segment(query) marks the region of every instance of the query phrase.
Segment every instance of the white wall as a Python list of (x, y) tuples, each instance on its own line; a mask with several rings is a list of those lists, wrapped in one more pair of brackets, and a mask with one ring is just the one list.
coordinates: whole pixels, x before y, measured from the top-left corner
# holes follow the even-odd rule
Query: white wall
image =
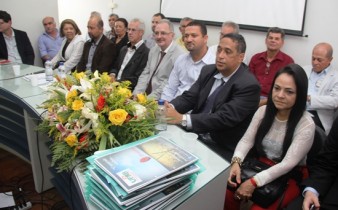
[[(79, 24), (83, 33), (86, 33), (86, 26), (90, 12), (94, 10), (100, 11), (105, 21), (105, 28), (108, 29), (107, 17), (109, 13), (114, 12), (129, 20), (135, 17), (143, 19), (146, 24), (146, 34), (151, 33), (150, 24), (152, 15), (160, 11), (160, 0), (113, 0), (117, 7), (113, 11), (111, 7), (112, 0), (70, 0), (72, 1), (62, 0), (1, 0), (1, 10), (6, 10), (12, 15), (13, 23), (13, 27), (24, 30), (28, 33), (37, 56), (39, 57), (36, 49), (38, 36), (44, 30), (41, 21), (43, 17), (48, 15), (54, 16), (59, 23), (66, 18), (72, 18)], [(336, 39), (338, 32), (337, 24), (338, 14), (335, 10), (338, 6), (338, 0), (312, 0), (307, 2), (307, 7), (304, 33), (310, 37), (286, 36), (285, 44), (282, 50), (292, 56), (296, 62), (302, 65), (310, 64), (311, 60), (311, 52), (314, 45), (320, 42), (328, 42), (332, 44), (334, 49), (338, 49), (338, 39)], [(265, 50), (265, 46), (264, 41), (266, 33), (246, 30), (241, 30), (242, 35), (246, 38), (247, 46), (247, 58), (250, 59), (252, 55)], [(218, 43), (219, 27), (208, 26), (209, 42), (209, 46)], [(208, 8), (200, 8), (207, 16)], [(334, 59), (333, 64), (337, 66), (338, 59)], [(36, 58), (36, 64), (41, 64), (39, 58)], [(178, 24), (175, 24), (177, 33), (179, 36), (178, 28)]]
[(60, 23), (65, 19), (72, 19), (76, 22), (80, 29), (84, 38), (86, 38), (87, 32), (87, 23), (91, 12), (94, 11), (100, 12), (101, 16), (104, 21), (104, 28), (108, 30), (109, 30), (108, 17), (110, 13), (112, 13), (111, 7), (112, 1), (110, 0), (94, 0), (96, 1), (90, 0), (57, 0), (58, 2), (59, 15), (58, 17), (60, 21)]

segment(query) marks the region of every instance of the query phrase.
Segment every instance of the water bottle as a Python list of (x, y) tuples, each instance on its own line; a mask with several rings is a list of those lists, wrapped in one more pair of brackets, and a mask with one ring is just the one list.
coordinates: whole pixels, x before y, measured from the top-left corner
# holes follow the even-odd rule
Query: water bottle
[(64, 62), (59, 62), (58, 72), (58, 76), (62, 79), (64, 79), (66, 76), (65, 67), (64, 66)]
[(159, 101), (158, 99), (158, 107), (156, 111), (156, 123), (155, 128), (157, 131), (158, 132), (167, 130), (166, 113), (166, 108), (164, 104), (164, 100), (160, 99)]
[(53, 72), (52, 65), (51, 61), (46, 61), (45, 64), (45, 71), (46, 81), (53, 81)]

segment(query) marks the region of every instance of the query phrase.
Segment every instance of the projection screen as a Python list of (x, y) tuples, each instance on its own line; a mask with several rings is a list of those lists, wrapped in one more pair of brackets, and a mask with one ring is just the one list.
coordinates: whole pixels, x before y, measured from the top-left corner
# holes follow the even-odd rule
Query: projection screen
[(170, 20), (177, 22), (184, 17), (190, 17), (196, 20), (201, 20), (210, 25), (220, 25), (225, 21), (231, 20), (239, 24), (241, 29), (246, 29), (262, 31), (266, 31), (267, 28), (276, 26), (285, 29), (287, 34), (302, 36), (305, 18), (306, 4), (306, 0), (161, 0), (161, 12)]

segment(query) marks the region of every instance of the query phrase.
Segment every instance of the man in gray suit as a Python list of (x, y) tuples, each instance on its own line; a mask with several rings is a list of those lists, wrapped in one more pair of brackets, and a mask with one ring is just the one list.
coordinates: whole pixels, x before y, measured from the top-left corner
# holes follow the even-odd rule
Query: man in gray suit
[[(173, 124), (180, 124), (187, 129), (199, 134), (209, 133), (211, 138), (203, 138), (204, 143), (220, 155), (229, 161), (238, 142), (245, 132), (258, 106), (260, 98), (260, 85), (248, 68), (243, 62), (246, 46), (244, 38), (238, 34), (227, 34), (222, 37), (219, 43), (216, 58), (216, 64), (207, 65), (203, 67), (197, 80), (190, 89), (170, 102), (171, 104), (166, 103), (167, 111), (167, 117), (171, 119), (169, 122)], [(191, 110), (191, 114), (186, 114)]]
[(330, 64), (333, 58), (333, 50), (331, 45), (327, 43), (318, 43), (314, 48), (312, 54), (312, 66), (307, 66), (303, 68), (307, 74), (309, 79), (308, 94), (308, 99), (307, 108), (309, 112), (313, 114), (313, 118), (316, 124), (324, 129), (327, 134), (329, 133), (335, 116), (335, 112), (338, 106), (338, 71), (333, 68)]
[(175, 62), (178, 56), (184, 53), (182, 49), (173, 41), (174, 37), (174, 28), (172, 23), (166, 19), (162, 19), (157, 25), (155, 29), (155, 36), (157, 45), (150, 49), (147, 65), (142, 73), (139, 78), (136, 86), (133, 92), (134, 95), (145, 92), (148, 96), (155, 99), (159, 99), (163, 90), (163, 89), (166, 84)]
[(114, 80), (121, 81), (129, 80), (131, 83), (131, 90), (133, 90), (137, 83), (139, 77), (146, 65), (148, 59), (149, 49), (145, 44), (142, 38), (144, 34), (145, 29), (145, 25), (143, 21), (139, 19), (135, 18), (130, 21), (128, 25), (128, 36), (129, 42), (126, 46), (122, 47), (116, 63), (116, 66), (111, 70), (110, 75)]

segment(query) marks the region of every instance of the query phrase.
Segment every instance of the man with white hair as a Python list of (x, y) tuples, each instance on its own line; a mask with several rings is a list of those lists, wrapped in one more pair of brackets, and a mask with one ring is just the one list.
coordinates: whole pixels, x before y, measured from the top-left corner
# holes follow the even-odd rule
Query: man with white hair
[(63, 39), (60, 35), (60, 34), (56, 26), (56, 23), (53, 17), (45, 17), (42, 22), (45, 30), (39, 37), (38, 40), (38, 46), (41, 58), (44, 64), (47, 60), (52, 60), (59, 51), (62, 43)]
[(159, 99), (162, 93), (163, 89), (166, 84), (175, 62), (178, 56), (184, 53), (182, 49), (174, 41), (174, 36), (175, 36), (173, 24), (167, 19), (162, 19), (156, 26), (154, 33), (157, 45), (150, 49), (147, 65), (138, 80), (137, 86), (135, 88), (133, 94), (146, 93), (150, 97), (155, 99)]
[(140, 75), (143, 71), (145, 67), (148, 60), (149, 48), (145, 44), (142, 38), (144, 34), (145, 29), (145, 25), (143, 21), (139, 19), (135, 18), (129, 22), (127, 31), (128, 35), (129, 42), (126, 46), (122, 47), (115, 66), (110, 72), (110, 75), (114, 80), (121, 81), (129, 80), (131, 83), (130, 89), (133, 90), (137, 83), (138, 79)]
[(307, 110), (313, 114), (313, 118), (317, 126), (323, 128), (327, 134), (329, 133), (333, 122), (334, 121), (335, 113), (338, 107), (338, 71), (332, 67), (331, 62), (333, 58), (333, 50), (331, 45), (327, 43), (319, 43), (313, 48), (312, 57), (312, 65), (304, 67), (304, 69), (307, 74), (309, 79), (308, 92), (308, 97)]

